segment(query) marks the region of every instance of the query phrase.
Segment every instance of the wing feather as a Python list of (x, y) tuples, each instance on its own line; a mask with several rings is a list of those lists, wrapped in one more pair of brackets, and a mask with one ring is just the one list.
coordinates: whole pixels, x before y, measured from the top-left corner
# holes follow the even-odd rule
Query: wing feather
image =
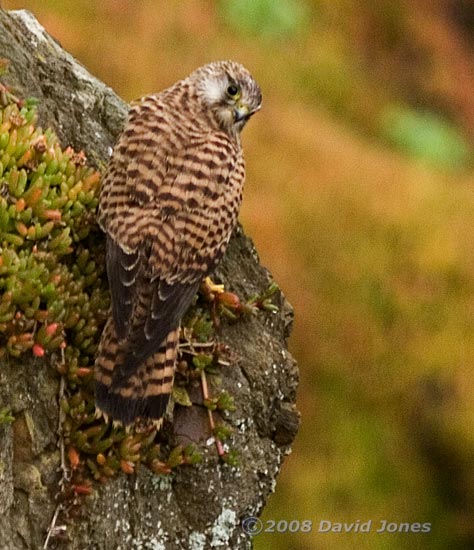
[(108, 276), (112, 297), (112, 312), (118, 340), (125, 339), (129, 331), (130, 318), (132, 314), (135, 289), (140, 267), (139, 256), (139, 251), (128, 254), (108, 235), (106, 243), (106, 264)]

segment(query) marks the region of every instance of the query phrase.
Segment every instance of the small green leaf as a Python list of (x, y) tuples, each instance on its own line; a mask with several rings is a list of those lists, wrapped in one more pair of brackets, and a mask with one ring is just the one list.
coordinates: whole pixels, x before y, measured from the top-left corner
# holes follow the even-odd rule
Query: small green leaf
[(190, 399), (189, 395), (187, 391), (184, 387), (176, 386), (174, 386), (173, 389), (172, 393), (174, 401), (178, 404), (182, 406), (188, 407), (192, 406), (192, 403)]
[(195, 356), (194, 356), (192, 360), (194, 366), (199, 370), (203, 370), (207, 367), (210, 366), (213, 360), (213, 356), (204, 354), (200, 354)]
[(5, 408), (0, 409), (0, 425), (3, 424), (7, 424), (12, 423), (15, 419), (11, 413), (10, 409), (7, 407), (3, 407)]

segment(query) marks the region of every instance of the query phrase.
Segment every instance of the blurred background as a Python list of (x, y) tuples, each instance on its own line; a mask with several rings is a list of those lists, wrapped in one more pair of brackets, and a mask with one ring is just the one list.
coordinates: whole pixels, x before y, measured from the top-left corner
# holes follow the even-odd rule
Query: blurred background
[[(29, 8), (52, 35), (90, 70), (128, 100), (164, 88), (207, 61), (230, 58), (243, 62), (261, 83), (265, 106), (246, 129), (243, 138), (247, 164), (247, 182), (241, 220), (261, 255), (297, 312), (290, 345), (302, 371), (298, 400), (302, 416), (302, 427), (262, 519), (313, 520), (313, 533), (263, 534), (255, 537), (255, 549), (325, 549), (474, 548), (474, 136), (474, 2), (470, 0), (226, 0), (141, 0), (2, 0), (4, 9)], [(374, 529), (368, 534), (318, 533), (319, 521), (348, 522), (373, 520)], [(432, 523), (430, 534), (376, 534), (375, 525), (382, 521)]]

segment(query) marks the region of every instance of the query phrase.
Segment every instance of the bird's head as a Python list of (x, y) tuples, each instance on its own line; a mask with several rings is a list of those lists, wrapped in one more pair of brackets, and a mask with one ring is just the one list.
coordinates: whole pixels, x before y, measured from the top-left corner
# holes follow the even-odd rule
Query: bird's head
[(219, 126), (224, 130), (232, 134), (240, 132), (251, 116), (261, 108), (262, 95), (259, 86), (249, 72), (241, 65), (232, 61), (222, 61), (209, 64), (197, 70), (194, 74), (197, 84), (198, 94), (207, 109), (210, 109)]

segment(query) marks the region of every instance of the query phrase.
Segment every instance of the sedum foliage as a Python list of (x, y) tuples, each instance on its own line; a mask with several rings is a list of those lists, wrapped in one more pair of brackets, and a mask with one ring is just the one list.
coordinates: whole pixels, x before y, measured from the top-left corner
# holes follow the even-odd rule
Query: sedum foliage
[(71, 368), (70, 376), (74, 378), (78, 367), (89, 365), (97, 346), (97, 333), (108, 307), (108, 296), (101, 277), (103, 270), (103, 246), (100, 239), (94, 239), (95, 227), (92, 213), (97, 203), (99, 173), (86, 165), (84, 154), (76, 154), (72, 149), (62, 150), (54, 133), (35, 128), (36, 110), (33, 102), (11, 102), (2, 105), (0, 125), (0, 286), (2, 293), (0, 312), (1, 353), (19, 357), (31, 349), (36, 356), (62, 348)]

